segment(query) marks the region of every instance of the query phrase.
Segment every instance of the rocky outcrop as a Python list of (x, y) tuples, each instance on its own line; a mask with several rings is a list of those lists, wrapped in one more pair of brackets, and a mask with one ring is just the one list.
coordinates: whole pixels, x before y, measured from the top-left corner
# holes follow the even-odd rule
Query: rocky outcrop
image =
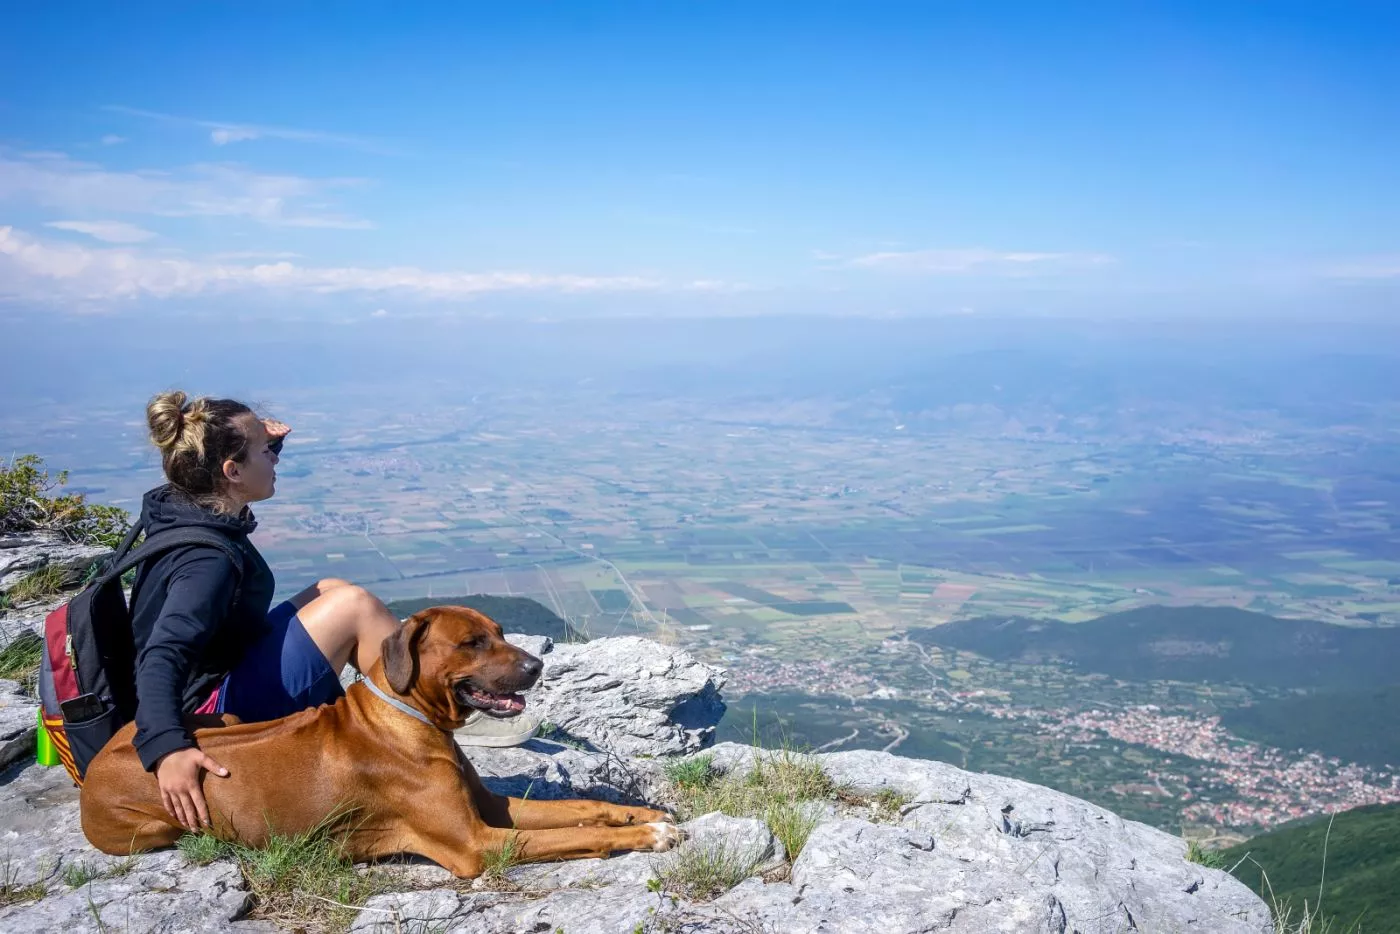
[[(643, 930), (829, 932), (1000, 932), (1106, 934), (1127, 931), (1207, 931), (1220, 934), (1266, 934), (1273, 930), (1267, 907), (1229, 874), (1187, 862), (1183, 840), (1041, 786), (878, 752), (846, 752), (813, 757), (835, 781), (857, 791), (894, 790), (907, 800), (896, 824), (877, 824), (832, 812), (815, 828), (785, 881), (765, 881), (760, 874), (772, 864), (774, 841), (760, 822), (710, 815), (685, 825), (692, 835), (678, 854), (656, 857), (638, 854), (607, 861), (579, 861), (562, 869), (516, 871), (522, 893), (470, 893), (442, 890), (382, 896), (368, 903), (379, 911), (361, 915), (354, 929), (379, 934), (422, 922), (435, 930), (489, 934), (562, 928), (572, 934)], [(709, 903), (659, 897), (647, 884), (689, 848), (714, 846), (717, 840), (754, 852), (754, 875)], [(716, 764), (743, 772), (752, 766), (754, 749), (726, 744), (712, 750)]]
[[(517, 867), (504, 885), (464, 885), (434, 865), (393, 866), (398, 891), (371, 898), (353, 922), (359, 932), (433, 931), (508, 934), (525, 931), (609, 934), (634, 931), (739, 932), (1042, 932), (1199, 931), (1226, 934), (1266, 934), (1273, 929), (1265, 904), (1228, 874), (1186, 862), (1184, 841), (1067, 795), (1033, 784), (884, 753), (856, 751), (812, 756), (833, 781), (855, 793), (893, 792), (900, 803), (881, 818), (834, 800), (810, 807), (817, 826), (793, 860), (762, 820), (709, 814), (686, 823), (689, 838), (678, 851)], [(691, 700), (702, 698), (712, 714), (724, 676), (678, 650), (630, 638), (573, 646), (518, 641), (547, 661), (545, 680), (530, 703), (580, 743), (535, 740), (519, 748), (472, 750), (470, 758), (489, 786), (502, 793), (535, 797), (589, 796), (617, 800), (664, 800), (666, 750), (693, 750), (706, 742), (715, 723), (692, 719)], [(0, 931), (13, 932), (273, 930), (264, 923), (240, 920), (250, 901), (236, 867), (223, 861), (198, 869), (172, 851), (117, 862), (88, 848), (77, 827), (76, 793), (61, 770), (18, 764), (0, 777), (0, 862), (11, 874), (1, 893), (42, 882), (45, 898), (0, 908)], [(735, 855), (749, 875), (708, 902), (691, 899), (656, 881), (697, 852)], [(723, 743), (704, 752), (721, 771), (745, 774), (762, 752)]]
[(530, 707), (567, 735), (622, 756), (684, 754), (699, 750), (713, 741), (715, 728), (725, 709), (720, 693), (726, 679), (723, 671), (699, 661), (684, 651), (637, 637), (607, 638), (580, 644), (557, 644), (541, 636), (511, 636), (512, 641), (541, 658), (546, 664), (540, 684), (528, 695)]
[[(26, 533), (0, 536), (0, 595), (6, 598), (0, 602), (0, 650), (26, 632), (40, 632), (45, 617), (50, 610), (70, 598), (95, 563), (106, 560), (112, 553), (111, 549), (101, 546), (72, 543), (53, 533)], [(54, 567), (60, 572), (57, 583), (71, 592), (47, 595), (37, 600), (17, 600), (10, 590), (29, 575), (46, 567)]]
[(46, 567), (56, 567), (64, 573), (66, 584), (77, 583), (94, 563), (111, 555), (111, 549), (101, 546), (69, 542), (55, 533), (29, 533), (0, 536), (0, 593), (4, 593), (29, 574)]

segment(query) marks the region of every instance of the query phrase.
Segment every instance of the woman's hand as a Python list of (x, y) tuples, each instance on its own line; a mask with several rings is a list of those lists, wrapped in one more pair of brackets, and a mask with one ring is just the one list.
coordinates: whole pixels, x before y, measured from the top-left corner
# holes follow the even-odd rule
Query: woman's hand
[(229, 774), (226, 769), (200, 749), (192, 747), (167, 754), (157, 762), (155, 772), (161, 793), (163, 804), (169, 814), (188, 830), (194, 832), (202, 827), (210, 825), (208, 810), (199, 779), (201, 768), (224, 778)]
[(275, 440), (284, 437), (290, 433), (292, 429), (286, 424), (274, 419), (263, 419), (262, 423), (267, 435), (270, 440)]

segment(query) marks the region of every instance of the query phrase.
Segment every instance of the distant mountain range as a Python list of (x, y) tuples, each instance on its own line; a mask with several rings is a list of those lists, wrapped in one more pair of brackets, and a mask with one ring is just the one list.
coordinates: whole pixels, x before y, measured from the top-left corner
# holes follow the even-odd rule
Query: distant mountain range
[(1280, 688), (1357, 689), (1380, 687), (1400, 682), (1400, 628), (1350, 628), (1306, 620), (1284, 619), (1234, 608), (1153, 606), (1117, 613), (1081, 623), (1022, 618), (978, 618), (909, 631), (910, 638), (921, 643), (969, 651), (994, 660), (1035, 664), (1058, 663), (1127, 680), (1173, 680), (1203, 683), (1236, 683)]
[[(1222, 852), (1225, 866), (1271, 904), (1288, 904), (1295, 927), (1306, 901), (1310, 910), (1318, 910), (1319, 885), (1324, 882), (1324, 840), (1325, 844), (1325, 885), (1322, 889), (1321, 915), (1332, 922), (1326, 930), (1344, 934), (1351, 931), (1366, 934), (1400, 934), (1400, 804), (1362, 807), (1336, 815), (1328, 834), (1328, 815), (1288, 824)], [(1309, 930), (1324, 930), (1320, 924)]]

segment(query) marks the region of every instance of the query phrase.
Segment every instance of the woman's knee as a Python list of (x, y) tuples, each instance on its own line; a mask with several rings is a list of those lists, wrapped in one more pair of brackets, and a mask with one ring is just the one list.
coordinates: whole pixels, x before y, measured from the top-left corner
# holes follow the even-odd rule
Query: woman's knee
[(354, 586), (350, 581), (336, 578), (324, 578), (293, 596), (290, 600), (294, 607), (299, 611), (315, 601), (334, 591)]

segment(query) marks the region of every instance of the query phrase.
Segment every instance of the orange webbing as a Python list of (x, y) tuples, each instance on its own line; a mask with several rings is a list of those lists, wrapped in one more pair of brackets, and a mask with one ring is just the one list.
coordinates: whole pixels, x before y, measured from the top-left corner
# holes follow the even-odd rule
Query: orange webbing
[(62, 763), (73, 781), (78, 787), (82, 787), (83, 782), (78, 772), (65, 732), (62, 717), (49, 718), (46, 713), (43, 717), (43, 723), (49, 734), (54, 747), (57, 752)]

